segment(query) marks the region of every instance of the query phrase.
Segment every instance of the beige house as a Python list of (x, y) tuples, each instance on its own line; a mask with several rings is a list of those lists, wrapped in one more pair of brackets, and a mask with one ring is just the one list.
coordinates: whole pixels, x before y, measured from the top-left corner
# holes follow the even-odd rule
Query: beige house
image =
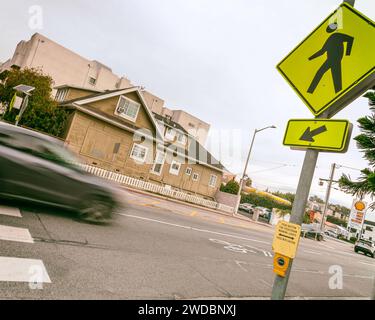
[(64, 138), (68, 147), (80, 157), (85, 163), (123, 174), (146, 181), (155, 183), (209, 199), (214, 199), (217, 190), (221, 184), (224, 167), (197, 141), (185, 131), (183, 127), (169, 119), (153, 113), (148, 107), (143, 95), (138, 87), (102, 92), (93, 92), (87, 89), (69, 86), (61, 86), (58, 93), (61, 106), (72, 111), (69, 124)]

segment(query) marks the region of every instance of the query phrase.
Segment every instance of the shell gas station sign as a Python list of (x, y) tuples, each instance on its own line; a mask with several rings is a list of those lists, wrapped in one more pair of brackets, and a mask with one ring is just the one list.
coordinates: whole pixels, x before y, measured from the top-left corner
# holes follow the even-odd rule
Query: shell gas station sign
[(349, 221), (349, 227), (357, 229), (361, 229), (365, 219), (365, 215), (367, 210), (367, 203), (361, 200), (354, 200)]

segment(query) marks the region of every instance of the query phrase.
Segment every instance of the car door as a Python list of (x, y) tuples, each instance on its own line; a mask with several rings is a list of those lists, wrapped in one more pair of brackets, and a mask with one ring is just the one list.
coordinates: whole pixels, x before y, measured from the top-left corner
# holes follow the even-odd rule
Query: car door
[(3, 151), (1, 152), (0, 159), (1, 172), (0, 177), (3, 187), (0, 191), (9, 196), (23, 199), (67, 206), (73, 206), (82, 193), (82, 183), (80, 179), (81, 175), (78, 171), (74, 170), (70, 167), (62, 165), (63, 161), (57, 161), (58, 157), (51, 151), (54, 147), (53, 143), (38, 138), (21, 132), (14, 131), (10, 132), (2, 132), (2, 136), (0, 136), (0, 147)]
[[(34, 197), (38, 197), (45, 202), (58, 204), (71, 207), (75, 207), (80, 200), (86, 189), (84, 175), (74, 164), (64, 157), (64, 152), (63, 147), (48, 141), (39, 140), (35, 142), (36, 144), (37, 156), (34, 161), (33, 172), (29, 172), (38, 177), (37, 189), (34, 189)], [(38, 192), (42, 192), (41, 196)]]

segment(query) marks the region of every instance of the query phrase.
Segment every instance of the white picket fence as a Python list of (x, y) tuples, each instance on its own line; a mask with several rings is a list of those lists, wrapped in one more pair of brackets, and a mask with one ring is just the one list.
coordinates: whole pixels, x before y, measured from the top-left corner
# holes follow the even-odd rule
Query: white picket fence
[(107, 170), (93, 166), (85, 164), (77, 164), (80, 168), (89, 173), (100, 177), (106, 179), (134, 188), (162, 195), (171, 198), (195, 204), (214, 209), (220, 210), (229, 213), (233, 213), (235, 208), (213, 201), (207, 200), (203, 198), (183, 192), (174, 190), (152, 183)]

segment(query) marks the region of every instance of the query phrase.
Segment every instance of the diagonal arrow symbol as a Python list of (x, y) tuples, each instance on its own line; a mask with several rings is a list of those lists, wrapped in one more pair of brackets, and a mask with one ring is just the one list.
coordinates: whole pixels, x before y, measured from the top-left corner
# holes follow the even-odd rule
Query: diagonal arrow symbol
[(312, 131), (310, 127), (308, 127), (301, 137), (300, 140), (305, 141), (311, 142), (315, 142), (314, 138), (315, 136), (325, 132), (327, 131), (327, 129), (325, 125), (322, 126)]

